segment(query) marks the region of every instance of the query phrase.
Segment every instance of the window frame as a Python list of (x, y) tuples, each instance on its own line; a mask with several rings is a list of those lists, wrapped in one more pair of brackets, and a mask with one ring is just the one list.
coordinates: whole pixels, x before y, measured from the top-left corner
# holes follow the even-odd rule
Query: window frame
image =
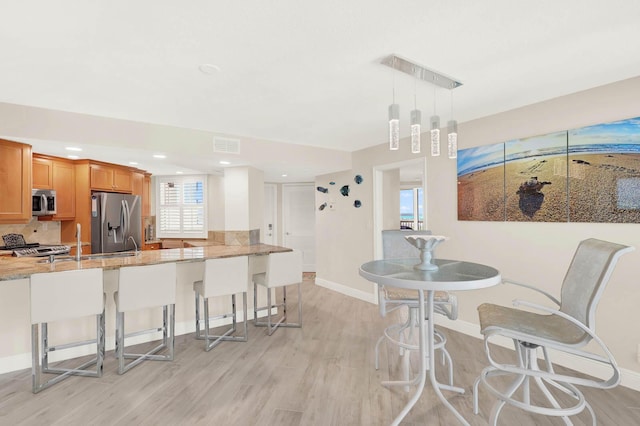
[[(166, 175), (156, 176), (155, 192), (156, 238), (195, 239), (208, 238), (208, 208), (207, 185), (207, 175), (182, 175), (178, 176)], [(180, 202), (173, 204), (162, 204), (163, 197), (162, 190), (163, 184), (167, 182), (180, 183), (179, 196)], [(184, 203), (184, 197), (185, 193), (184, 188), (184, 184), (198, 182), (202, 184), (202, 203)], [(164, 230), (162, 220), (163, 212), (171, 208), (172, 209), (179, 208), (179, 229), (177, 232)], [(194, 210), (202, 210), (202, 229), (195, 231), (185, 231), (185, 213), (191, 212), (193, 214)]]

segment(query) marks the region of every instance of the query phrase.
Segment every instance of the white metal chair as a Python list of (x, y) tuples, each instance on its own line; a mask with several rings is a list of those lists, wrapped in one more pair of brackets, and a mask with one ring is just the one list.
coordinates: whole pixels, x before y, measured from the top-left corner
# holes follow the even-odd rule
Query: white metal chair
[[(400, 354), (403, 358), (404, 381), (383, 381), (382, 385), (389, 386), (398, 385), (407, 386), (414, 383), (416, 379), (409, 379), (409, 351), (418, 350), (418, 346), (410, 341), (413, 339), (413, 331), (417, 330), (418, 312), (418, 298), (417, 291), (383, 286), (379, 284), (379, 308), (381, 316), (384, 317), (389, 313), (405, 306), (408, 308), (408, 316), (406, 322), (389, 326), (378, 340), (375, 347), (375, 369), (379, 369), (379, 348), (384, 339), (391, 342), (400, 347)], [(431, 231), (397, 230), (382, 230), (383, 259), (415, 258), (419, 259), (420, 255), (419, 250), (404, 239), (408, 235), (431, 235)], [(457, 299), (455, 295), (442, 291), (437, 291), (434, 296), (434, 312), (443, 315), (452, 320), (457, 319), (458, 313)], [(449, 385), (453, 385), (453, 369), (451, 357), (445, 347), (446, 337), (444, 333), (434, 329), (435, 348), (442, 351), (442, 362), (448, 366)]]
[[(118, 373), (122, 374), (145, 360), (174, 361), (175, 335), (176, 267), (176, 263), (163, 263), (153, 265), (125, 267), (119, 268), (119, 277), (118, 290), (114, 294), (116, 306), (116, 356), (118, 360)], [(162, 306), (162, 327), (160, 327), (125, 334), (125, 312)], [(144, 354), (125, 353), (125, 339), (154, 332), (162, 332), (162, 342), (154, 348)], [(167, 348), (167, 353), (163, 355), (156, 354)], [(126, 365), (125, 359), (134, 359)]]
[[(33, 393), (37, 393), (72, 375), (102, 377), (105, 342), (104, 332), (105, 326), (104, 307), (103, 272), (101, 268), (33, 274), (30, 279), (32, 366), (32, 387)], [(49, 341), (48, 332), (49, 323), (60, 320), (84, 317), (96, 315), (96, 339), (51, 346)], [(96, 344), (96, 357), (74, 368), (50, 368), (49, 363), (49, 352), (91, 344)], [(43, 383), (41, 373), (56, 374), (57, 376)], [(95, 371), (85, 369), (95, 363)], [(40, 355), (39, 343), (43, 349)], [(41, 331), (39, 340), (39, 327)]]
[[(514, 307), (526, 307), (528, 311), (486, 303), (478, 307), (480, 323), (485, 342), (485, 349), (490, 365), (483, 370), (474, 384), (474, 412), (478, 414), (478, 387), (480, 383), (497, 399), (490, 416), (490, 423), (496, 426), (501, 409), (507, 404), (536, 414), (561, 417), (566, 425), (572, 424), (568, 417), (582, 412), (586, 408), (590, 413), (595, 426), (596, 421), (594, 412), (582, 393), (575, 385), (586, 386), (604, 389), (615, 387), (620, 381), (620, 373), (612, 354), (595, 332), (595, 313), (598, 302), (620, 256), (634, 248), (595, 239), (586, 239), (579, 244), (563, 281), (560, 301), (543, 291), (527, 285), (514, 283), (537, 291), (546, 296), (559, 307), (552, 308), (520, 300), (514, 300)], [(566, 353), (600, 363), (611, 369), (611, 376), (605, 380), (575, 376), (568, 373), (556, 373), (550, 360), (548, 349)], [(496, 361), (491, 353), (490, 341), (500, 336), (512, 339), (516, 350), (515, 364), (505, 364)], [(513, 376), (513, 382), (505, 389), (499, 388), (493, 376)], [(538, 366), (538, 347), (544, 359), (544, 366)], [(591, 341), (595, 342), (597, 347), (584, 348)]]
[[(209, 351), (223, 341), (247, 341), (247, 292), (249, 283), (248, 256), (237, 257), (210, 259), (206, 260), (203, 280), (194, 282), (193, 287), (195, 292), (196, 338), (205, 340), (205, 351)], [(209, 298), (231, 295), (231, 312), (209, 317)], [(210, 321), (232, 317), (232, 326), (220, 335), (210, 335)], [(231, 336), (236, 332), (237, 324), (236, 294), (242, 293), (243, 301), (243, 326), (244, 332), (242, 336)], [(204, 320), (200, 315), (200, 296), (202, 296), (204, 309)], [(205, 326), (201, 332), (201, 324)]]
[[(266, 272), (253, 273), (254, 293), (254, 324), (257, 326), (266, 327), (269, 335), (273, 334), (278, 327), (287, 327), (302, 328), (302, 305), (301, 284), (303, 279), (302, 272), (302, 251), (294, 250), (289, 252), (273, 253), (268, 255), (266, 263)], [(289, 285), (298, 285), (298, 323), (287, 322), (287, 311), (286, 288)], [(267, 305), (262, 307), (258, 307), (257, 300), (257, 292), (258, 284), (267, 288)], [(271, 290), (278, 287), (282, 287), (283, 293), (283, 299), (282, 303), (272, 303), (272, 299)], [(279, 319), (274, 322), (272, 319), (272, 308), (282, 308), (282, 313)], [(258, 311), (267, 310), (267, 321), (258, 321)]]

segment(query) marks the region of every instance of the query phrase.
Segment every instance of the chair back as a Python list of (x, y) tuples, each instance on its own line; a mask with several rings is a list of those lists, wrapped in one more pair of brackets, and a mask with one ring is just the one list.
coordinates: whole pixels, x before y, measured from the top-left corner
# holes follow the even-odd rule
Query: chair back
[(633, 247), (618, 244), (591, 238), (580, 242), (564, 279), (561, 291), (561, 311), (580, 321), (591, 330), (595, 330), (595, 311), (600, 298), (620, 256), (625, 253), (632, 251)]
[(119, 277), (118, 290), (116, 294), (119, 312), (123, 312), (165, 305), (175, 304), (176, 296), (176, 284), (177, 278), (176, 263), (162, 263), (153, 265), (123, 267), (119, 269)]
[(248, 266), (249, 262), (247, 256), (209, 259), (205, 261), (205, 267), (203, 280), (204, 290), (203, 298), (205, 298), (236, 294), (247, 291), (249, 284), (249, 270)]
[(415, 258), (420, 258), (420, 251), (406, 240), (405, 237), (411, 235), (430, 235), (432, 234), (430, 230), (425, 230), (421, 231), (415, 230), (382, 230), (383, 256), (384, 259)]
[(301, 283), (303, 279), (302, 262), (303, 264), (302, 252), (298, 250), (294, 250), (289, 252), (272, 253), (268, 254), (265, 281), (266, 287), (277, 287)]
[(103, 271), (100, 267), (89, 269), (45, 273), (33, 274), (30, 278), (30, 304), (31, 324), (51, 322), (58, 320), (101, 314), (104, 308)]

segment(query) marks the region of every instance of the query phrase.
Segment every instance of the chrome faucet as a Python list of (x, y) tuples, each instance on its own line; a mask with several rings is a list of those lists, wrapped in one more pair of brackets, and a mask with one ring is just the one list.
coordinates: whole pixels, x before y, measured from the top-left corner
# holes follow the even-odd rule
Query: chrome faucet
[(77, 240), (75, 260), (80, 262), (81, 258), (82, 251), (81, 234), (81, 224), (77, 222), (76, 231), (76, 236)]
[(130, 235), (127, 240), (127, 241), (130, 240), (133, 242), (135, 249), (136, 254), (139, 251), (138, 248), (137, 244), (134, 238)]

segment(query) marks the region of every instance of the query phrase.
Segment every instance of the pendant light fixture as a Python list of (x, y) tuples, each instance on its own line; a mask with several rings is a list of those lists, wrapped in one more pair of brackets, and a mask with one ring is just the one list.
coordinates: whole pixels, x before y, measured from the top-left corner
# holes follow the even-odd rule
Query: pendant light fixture
[(395, 75), (394, 73), (393, 84), (393, 103), (389, 107), (389, 150), (398, 150), (399, 148), (400, 133), (399, 128), (399, 105), (395, 103)]
[(399, 141), (400, 137), (399, 132), (399, 105), (394, 103), (389, 106), (389, 150), (399, 150)]
[(412, 110), (410, 114), (411, 134), (411, 152), (415, 154), (420, 153), (421, 147), (421, 111), (417, 109), (417, 99), (415, 79), (414, 80), (414, 110)]
[(457, 138), (458, 134), (457, 121), (453, 119), (453, 92), (451, 92), (451, 119), (448, 123), (448, 156), (451, 160), (457, 158)]
[[(439, 87), (452, 90), (462, 85), (460, 81), (424, 67), (394, 54), (382, 59), (381, 63), (401, 72), (412, 75), (415, 79), (419, 79)], [(398, 150), (400, 140), (399, 127), (399, 105), (395, 103), (395, 78), (394, 80), (393, 102), (389, 107), (389, 150)], [(434, 86), (434, 111), (430, 119), (430, 150), (432, 156), (440, 156), (440, 119), (436, 111), (436, 91)], [(417, 108), (414, 89), (414, 110), (410, 112), (411, 134), (411, 149), (413, 153), (420, 153), (421, 121), (421, 112)], [(448, 124), (448, 158), (457, 158), (457, 122), (452, 118)]]
[(433, 156), (440, 156), (440, 119), (436, 112), (436, 91), (434, 86), (433, 101), (434, 106), (433, 109), (433, 114), (430, 119), (430, 132), (431, 154)]

